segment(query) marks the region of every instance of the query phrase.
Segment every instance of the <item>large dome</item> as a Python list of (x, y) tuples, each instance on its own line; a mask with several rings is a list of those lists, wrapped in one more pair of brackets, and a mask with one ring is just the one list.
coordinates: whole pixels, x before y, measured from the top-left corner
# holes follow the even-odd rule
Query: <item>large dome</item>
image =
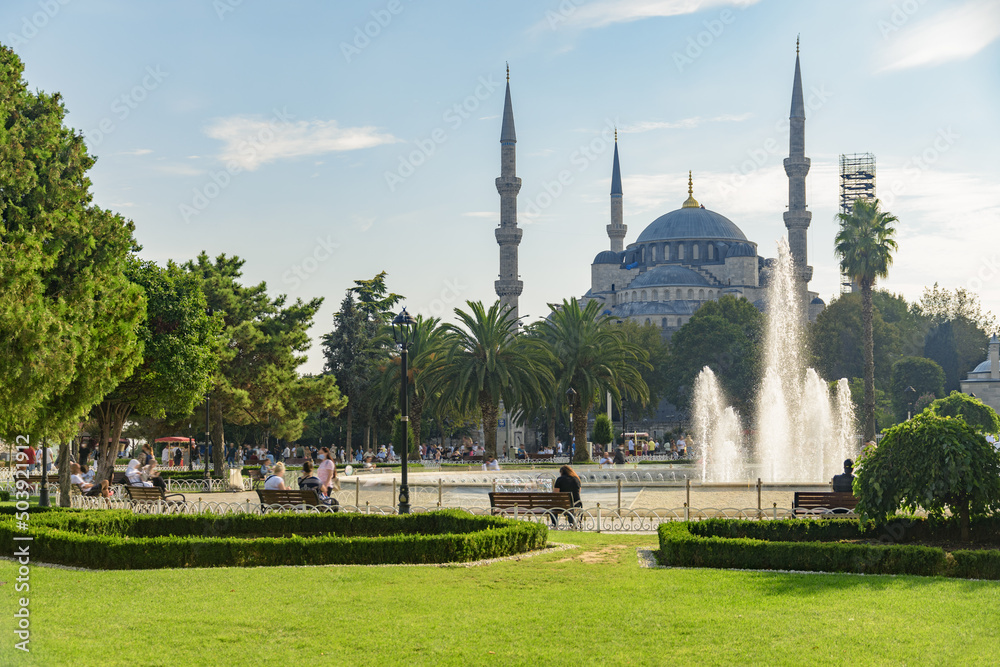
[(693, 239), (714, 239), (728, 241), (748, 241), (742, 231), (729, 219), (713, 211), (698, 207), (684, 207), (661, 216), (648, 225), (639, 236), (636, 243)]

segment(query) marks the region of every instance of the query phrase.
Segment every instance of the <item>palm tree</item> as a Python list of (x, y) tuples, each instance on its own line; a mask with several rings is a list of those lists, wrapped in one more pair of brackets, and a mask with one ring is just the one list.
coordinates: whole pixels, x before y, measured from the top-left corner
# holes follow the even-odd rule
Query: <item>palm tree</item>
[(557, 396), (571, 389), (577, 393), (575, 404), (571, 406), (576, 453), (574, 460), (584, 462), (591, 460), (587, 445), (587, 417), (595, 400), (609, 392), (620, 402), (623, 394), (646, 402), (649, 397), (648, 387), (642, 377), (641, 368), (650, 368), (647, 351), (627, 340), (622, 330), (614, 324), (612, 318), (599, 315), (603, 304), (595, 300), (589, 301), (583, 309), (575, 298), (554, 308), (550, 318), (538, 324), (534, 330), (537, 336), (548, 344), (559, 363)]
[[(412, 339), (409, 347), (407, 370), (408, 384), (412, 391), (412, 395), (409, 406), (409, 418), (418, 446), (421, 440), (422, 416), (426, 408), (430, 407), (434, 396), (430, 393), (423, 379), (426, 370), (439, 363), (446, 351), (442, 348), (444, 333), (438, 318), (424, 318), (418, 315), (411, 333)], [(382, 401), (388, 403), (395, 401), (398, 405), (400, 386), (400, 357), (397, 353), (379, 365), (381, 373), (379, 388)], [(409, 451), (410, 460), (417, 458), (417, 451)]]
[(455, 312), (462, 325), (444, 324), (443, 355), (426, 369), (422, 377), (428, 392), (438, 395), (443, 403), (452, 404), (464, 412), (480, 411), (485, 439), (484, 447), (487, 456), (496, 456), (496, 446), (499, 403), (502, 398), (510, 413), (526, 402), (536, 402), (543, 392), (542, 387), (555, 381), (544, 363), (549, 353), (538, 339), (513, 333), (514, 318), (510, 310), (501, 307), (498, 300), (487, 310), (481, 302), (467, 302), (470, 312), (456, 308)]
[(897, 217), (888, 212), (880, 211), (880, 201), (859, 199), (854, 202), (850, 213), (839, 213), (840, 229), (835, 239), (835, 251), (841, 259), (841, 267), (844, 273), (860, 286), (861, 294), (865, 364), (864, 375), (863, 434), (866, 442), (875, 438), (875, 417), (872, 291), (876, 279), (886, 277), (893, 258), (892, 254), (898, 247), (893, 237), (896, 231), (892, 224), (898, 222)]

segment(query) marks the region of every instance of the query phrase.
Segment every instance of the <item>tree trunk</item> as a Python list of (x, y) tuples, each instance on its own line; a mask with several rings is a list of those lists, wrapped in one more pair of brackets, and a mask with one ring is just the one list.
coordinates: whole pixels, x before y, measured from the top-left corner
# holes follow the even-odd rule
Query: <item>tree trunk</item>
[(223, 415), (221, 401), (217, 399), (213, 404), (211, 409), (212, 423), (212, 438), (214, 443), (212, 456), (214, 476), (221, 479), (224, 460), (225, 446), (225, 437)]
[(423, 399), (414, 392), (409, 409), (409, 418), (414, 435), (414, 443), (408, 448), (409, 460), (416, 461), (420, 461), (419, 450), (421, 443), (421, 424), (423, 404)]
[(872, 282), (866, 279), (862, 279), (860, 283), (862, 300), (863, 339), (864, 345), (864, 385), (863, 430), (865, 442), (873, 441), (875, 437), (875, 401), (874, 378)]
[(960, 515), (961, 539), (964, 542), (970, 542), (970, 504), (967, 497), (963, 497), (960, 502), (960, 507), (959, 511)]
[[(546, 446), (553, 447), (556, 440), (556, 417), (555, 408), (553, 407), (548, 411), (547, 420), (547, 429), (546, 433), (547, 441)], [(536, 444), (536, 450), (537, 448), (537, 442)]]
[(492, 398), (485, 392), (481, 392), (479, 398), (479, 404), (483, 422), (483, 430), (485, 457), (496, 457), (497, 431), (499, 409), (498, 404), (493, 403)]
[(70, 447), (69, 443), (62, 442), (59, 447), (58, 469), (59, 477), (59, 507), (70, 507)]
[(352, 405), (349, 400), (347, 407), (346, 430), (346, 447), (345, 449), (353, 459), (355, 453), (353, 447), (352, 433), (353, 417), (353, 412)]
[(587, 419), (591, 406), (590, 400), (586, 405), (582, 405), (580, 400), (573, 409), (573, 433), (575, 441), (575, 452), (572, 460), (577, 463), (587, 463), (591, 462), (590, 451), (587, 441)]

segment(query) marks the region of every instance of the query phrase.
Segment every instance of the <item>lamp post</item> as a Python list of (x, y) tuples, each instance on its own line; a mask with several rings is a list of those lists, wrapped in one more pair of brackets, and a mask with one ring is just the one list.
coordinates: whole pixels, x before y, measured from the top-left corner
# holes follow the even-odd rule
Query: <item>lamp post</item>
[(38, 505), (41, 507), (50, 507), (50, 499), (48, 485), (48, 473), (47, 448), (45, 439), (43, 437), (41, 444), (41, 459), (42, 473)]
[(392, 327), (395, 340), (401, 351), (400, 363), (401, 377), (400, 406), (401, 413), (402, 449), (401, 481), (398, 500), (398, 511), (401, 515), (410, 513), (408, 481), (408, 466), (409, 444), (408, 440), (409, 430), (408, 405), (408, 349), (412, 341), (412, 333), (416, 320), (403, 309), (392, 321)]
[(205, 479), (209, 478), (209, 459), (210, 437), (210, 398), (208, 394), (206, 394), (206, 419), (205, 426), (206, 444), (204, 456), (205, 470)]
[(188, 454), (189, 471), (193, 471), (193, 449), (195, 441), (193, 434), (193, 423), (189, 422), (189, 427)]
[[(567, 400), (569, 407), (569, 416), (571, 436), (570, 451), (570, 457), (571, 461), (575, 459), (575, 449), (576, 445), (575, 438), (575, 433), (573, 417), (573, 412), (578, 394), (571, 386), (566, 393)], [(585, 442), (583, 446), (587, 446)]]
[(908, 407), (907, 420), (910, 420), (912, 415), (912, 411), (914, 407), (917, 391), (911, 386), (906, 386), (908, 387), (904, 390), (904, 394), (906, 398)]

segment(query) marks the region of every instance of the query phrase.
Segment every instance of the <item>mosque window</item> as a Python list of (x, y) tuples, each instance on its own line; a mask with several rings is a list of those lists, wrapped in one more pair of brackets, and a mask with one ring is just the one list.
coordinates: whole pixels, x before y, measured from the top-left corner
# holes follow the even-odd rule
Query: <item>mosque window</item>
[(697, 244), (692, 244), (692, 259), (696, 260), (699, 259), (699, 245)]
[(682, 294), (682, 290), (679, 288), (678, 288), (676, 293), (676, 297), (679, 301), (680, 300), (683, 298)]
[(645, 290), (642, 290), (640, 294), (640, 300), (643, 302), (647, 301), (647, 294)]
[(651, 300), (655, 302), (659, 300), (658, 295), (658, 290), (654, 289), (651, 292)]
[(654, 246), (650, 246), (650, 261), (654, 263), (656, 262), (656, 247)]
[(708, 260), (712, 260), (715, 258), (714, 255), (714, 246), (710, 243), (709, 243), (706, 248), (707, 252), (706, 254)]
[(693, 289), (688, 289), (687, 294), (687, 298), (691, 301), (694, 297), (694, 293)]
[(645, 319), (645, 324), (648, 325), (652, 324), (651, 323), (650, 317)]
[(699, 292), (699, 298), (700, 300), (704, 300), (705, 296), (705, 291), (704, 289), (700, 289)]
[(709, 290), (708, 293), (708, 298), (710, 299), (714, 299), (714, 292), (713, 290)]
[(680, 260), (684, 260), (685, 257), (684, 248), (683, 244), (678, 244), (677, 249), (677, 259)]
[(661, 328), (665, 328), (664, 329), (668, 327), (668, 321), (666, 317), (663, 317), (661, 321)]

